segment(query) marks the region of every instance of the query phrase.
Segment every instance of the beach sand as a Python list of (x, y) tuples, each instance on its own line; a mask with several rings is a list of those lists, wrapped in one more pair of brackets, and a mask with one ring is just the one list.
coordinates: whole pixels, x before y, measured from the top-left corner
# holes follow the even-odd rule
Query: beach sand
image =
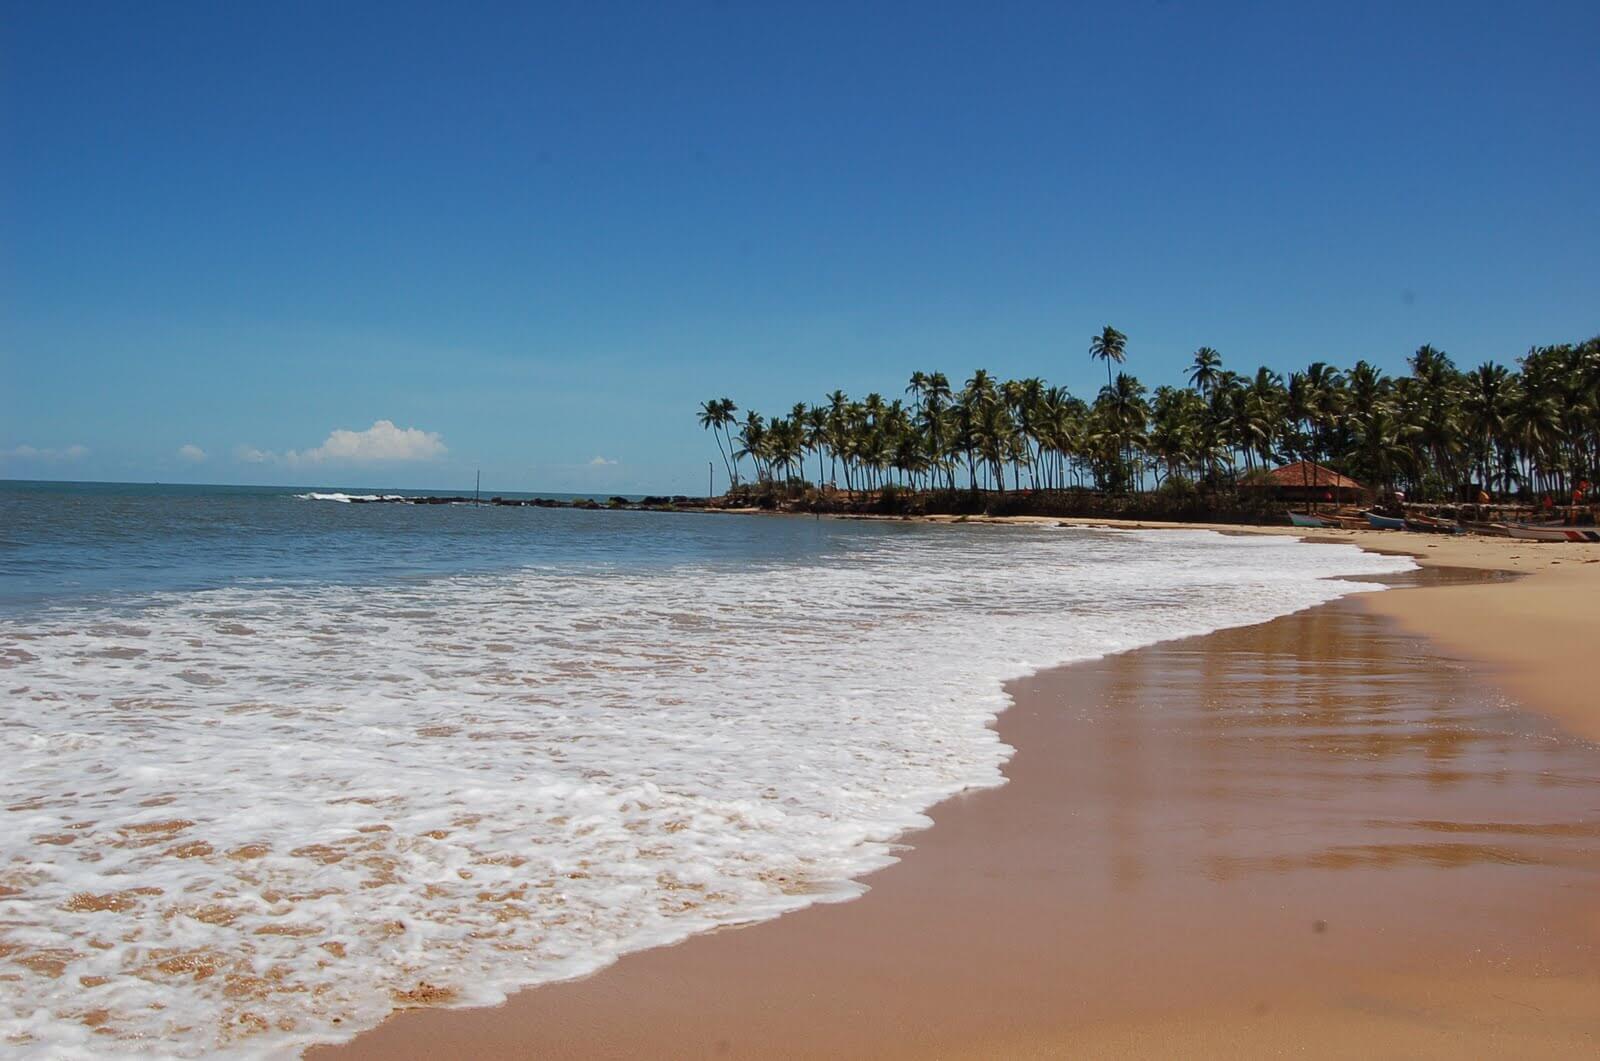
[[(1227, 1055), (1592, 1056), (1600, 1045), (1600, 747), (1584, 739), (1587, 659), (1579, 642), (1551, 635), (1567, 618), (1548, 609), (1587, 608), (1577, 622), (1595, 622), (1593, 565), (1553, 578), (1550, 560), (1579, 561), (1582, 547), (1495, 543), (1476, 567), (1541, 571), (1516, 582), (1436, 568), (1410, 578), (1427, 586), (1348, 599), (1262, 625), (1169, 643), (1016, 681), (998, 730), (1016, 750), (1005, 787), (962, 796), (935, 807), (933, 828), (907, 837), (903, 861), (866, 879), (866, 896), (632, 955), (586, 979), (532, 989), (491, 1010), (413, 1010), (319, 1057), (914, 1057)], [(1403, 542), (1438, 561), (1473, 542)], [(1524, 711), (1503, 689), (1540, 696), (1551, 717)]]

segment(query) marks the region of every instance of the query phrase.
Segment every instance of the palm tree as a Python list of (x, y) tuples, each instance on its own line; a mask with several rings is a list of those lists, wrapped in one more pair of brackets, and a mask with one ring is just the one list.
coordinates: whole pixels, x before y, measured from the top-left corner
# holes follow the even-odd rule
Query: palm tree
[(1426, 458), (1415, 463), (1433, 475), (1422, 484), (1431, 490), (1437, 486), (1452, 489), (1457, 478), (1454, 458), (1461, 448), (1461, 411), (1459, 405), (1461, 375), (1444, 351), (1424, 344), (1410, 357), (1411, 375), (1398, 389), (1401, 416), (1411, 428), (1412, 443), (1426, 452)]
[(1381, 484), (1386, 492), (1393, 489), (1398, 474), (1411, 468), (1413, 451), (1405, 437), (1407, 427), (1392, 414), (1387, 407), (1380, 406), (1359, 420), (1355, 431), (1356, 447), (1354, 455), (1368, 481)]
[(773, 464), (782, 466), (784, 483), (789, 484), (796, 476), (796, 471), (801, 467), (804, 453), (804, 422), (805, 406), (798, 405), (798, 414), (785, 418), (775, 418), (769, 427), (770, 457)]
[(1199, 440), (1200, 415), (1191, 403), (1199, 403), (1192, 391), (1179, 390), (1169, 386), (1161, 386), (1156, 389), (1151, 407), (1151, 425), (1148, 439), (1149, 451), (1158, 460), (1157, 481), (1158, 487), (1163, 478), (1171, 479), (1179, 474), (1179, 469), (1191, 460)]
[(1492, 485), (1496, 440), (1505, 436), (1516, 400), (1515, 388), (1508, 369), (1493, 362), (1486, 362), (1467, 374), (1462, 404), (1466, 431), (1470, 438), (1473, 456), (1486, 489)]
[(1524, 358), (1524, 382), (1510, 410), (1508, 431), (1522, 457), (1524, 482), (1535, 491), (1548, 489), (1552, 483), (1556, 451), (1561, 435), (1562, 412), (1550, 382), (1544, 378), (1536, 361)]
[(1216, 350), (1208, 346), (1202, 346), (1194, 354), (1189, 380), (1190, 384), (1203, 394), (1208, 394), (1218, 378), (1221, 367), (1221, 356)]
[(763, 417), (753, 410), (748, 410), (745, 420), (740, 426), (738, 438), (741, 448), (734, 453), (735, 462), (746, 456), (750, 457), (756, 468), (757, 480), (767, 479), (764, 460), (767, 449), (767, 428)]
[(1323, 460), (1325, 434), (1336, 421), (1344, 406), (1344, 382), (1342, 374), (1325, 362), (1317, 361), (1308, 366), (1304, 376), (1307, 389), (1307, 411), (1312, 430), (1313, 460)]
[(722, 436), (735, 422), (734, 414), (738, 407), (728, 398), (708, 400), (702, 403), (698, 419), (702, 428), (712, 431), (729, 478), (730, 487), (737, 485), (737, 474), (729, 455), (730, 446), (725, 449)]
[(1096, 403), (1096, 412), (1102, 417), (1104, 435), (1114, 442), (1118, 460), (1121, 466), (1117, 471), (1116, 482), (1132, 485), (1136, 470), (1132, 455), (1135, 446), (1145, 444), (1144, 430), (1149, 411), (1144, 399), (1145, 388), (1136, 378), (1124, 373), (1118, 373), (1113, 383), (1104, 389)]
[(905, 392), (913, 397), (914, 408), (920, 409), (929, 384), (929, 380), (926, 374), (919, 370), (913, 372), (906, 387)]
[(1238, 452), (1244, 450), (1247, 466), (1251, 462), (1248, 446), (1251, 435), (1247, 404), (1248, 389), (1245, 379), (1235, 372), (1225, 370), (1220, 372), (1212, 385), (1204, 415), (1200, 419), (1202, 434), (1197, 455), (1215, 478), (1220, 457), (1227, 460), (1230, 481), (1236, 480)]
[(810, 406), (805, 413), (805, 445), (817, 454), (818, 464), (818, 474), (817, 484), (820, 489), (824, 482), (822, 459), (822, 452), (828, 445), (830, 437), (829, 426), (829, 409), (819, 406)]
[(1112, 386), (1112, 362), (1121, 365), (1125, 359), (1127, 337), (1108, 324), (1096, 335), (1091, 338), (1089, 350), (1091, 357), (1100, 359), (1105, 362), (1108, 375), (1108, 387)]
[(1288, 405), (1288, 398), (1281, 376), (1265, 367), (1260, 367), (1252, 381), (1244, 390), (1237, 416), (1237, 433), (1250, 467), (1257, 458), (1265, 465), (1272, 459), (1274, 447), (1284, 441), (1287, 433), (1284, 419)]

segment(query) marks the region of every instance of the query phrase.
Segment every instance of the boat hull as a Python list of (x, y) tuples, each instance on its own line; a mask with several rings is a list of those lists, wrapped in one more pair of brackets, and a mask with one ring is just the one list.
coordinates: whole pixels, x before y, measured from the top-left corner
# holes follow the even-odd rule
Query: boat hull
[(1293, 512), (1289, 512), (1288, 516), (1292, 525), (1297, 527), (1312, 528), (1326, 528), (1333, 525), (1329, 520), (1313, 515)]
[(1508, 528), (1503, 524), (1490, 523), (1478, 521), (1459, 521), (1458, 524), (1462, 532), (1488, 536), (1497, 536), (1504, 537), (1509, 535)]
[(1366, 517), (1371, 528), (1383, 530), (1405, 530), (1405, 523), (1404, 519), (1382, 516), (1368, 511)]
[(1593, 528), (1567, 527), (1525, 527), (1513, 525), (1506, 528), (1509, 536), (1516, 539), (1536, 541), (1559, 541), (1600, 542), (1600, 530)]

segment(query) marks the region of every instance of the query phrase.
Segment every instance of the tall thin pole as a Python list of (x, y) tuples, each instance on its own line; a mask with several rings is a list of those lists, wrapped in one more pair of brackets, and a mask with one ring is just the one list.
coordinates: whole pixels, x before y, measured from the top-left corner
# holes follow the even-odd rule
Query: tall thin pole
[(476, 508), (479, 503), (479, 497), (481, 489), (481, 468), (476, 473), (475, 485), (474, 504)]
[(707, 499), (710, 500), (714, 495), (714, 463), (708, 460), (708, 490)]

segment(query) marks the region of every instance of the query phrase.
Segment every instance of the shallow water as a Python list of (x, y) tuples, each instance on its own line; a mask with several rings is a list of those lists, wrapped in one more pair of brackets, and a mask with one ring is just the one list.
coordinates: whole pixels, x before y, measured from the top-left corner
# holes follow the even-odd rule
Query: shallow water
[(891, 859), (890, 841), (947, 794), (997, 783), (1008, 751), (988, 725), (1004, 702), (1001, 682), (1034, 669), (1283, 614), (1374, 586), (1335, 578), (1406, 570), (1411, 562), (1335, 546), (1194, 532), (1114, 533), (1047, 527), (943, 526), (561, 510), (346, 505), (272, 492), (84, 495), (7, 497), (0, 646), (0, 753), (12, 768), (0, 784), (0, 1036), (23, 1055), (283, 1053), (371, 1025), (396, 1005), (494, 1001), (512, 987), (576, 975), (639, 948), (860, 891), (851, 880)]
[[(524, 1058), (534, 1043), (541, 1059), (623, 1057), (701, 1056), (814, 1058), (1279, 1056), (1364, 1057), (1590, 1057), (1600, 1027), (1600, 932), (1593, 901), (1600, 878), (1600, 750), (1511, 703), (1481, 669), (1348, 600), (1253, 626), (1162, 644), (1008, 682), (1015, 704), (998, 719), (999, 736), (1016, 747), (1002, 788), (941, 802), (901, 863), (868, 877), (862, 899), (630, 956), (598, 975), (521, 993), (500, 1010), (409, 1013), (317, 1058), (332, 1061)], [(1436, 585), (1455, 574), (1431, 568), (1383, 581)]]

